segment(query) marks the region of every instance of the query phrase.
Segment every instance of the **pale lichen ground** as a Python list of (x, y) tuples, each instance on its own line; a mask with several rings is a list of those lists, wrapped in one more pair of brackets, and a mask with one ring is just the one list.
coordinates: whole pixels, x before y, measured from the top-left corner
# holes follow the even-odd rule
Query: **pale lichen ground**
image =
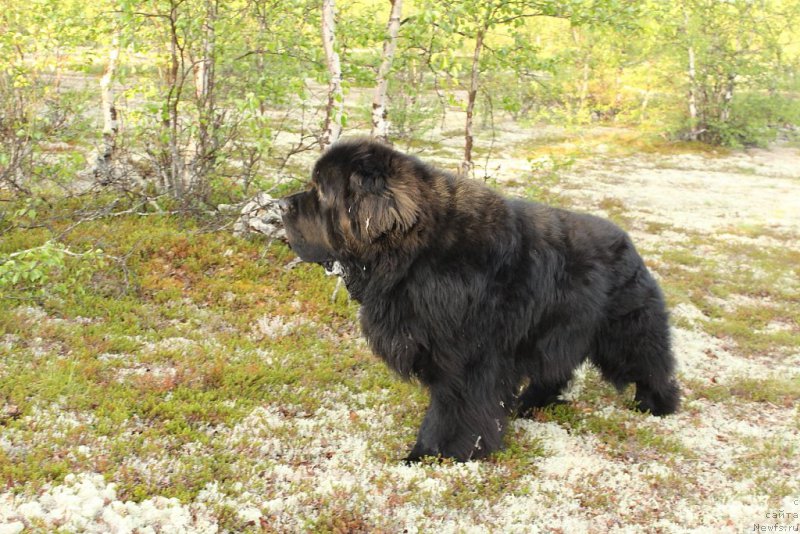
[[(413, 436), (403, 419), (410, 407), (388, 388), (359, 393), (345, 387), (325, 391), (316, 410), (273, 402), (262, 404), (237, 423), (208, 426), (206, 438), (178, 451), (155, 442), (149, 457), (124, 458), (126, 468), (155, 479), (180, 469), (184, 460), (226, 451), (232, 454), (229, 478), (208, 482), (190, 503), (151, 494), (137, 502), (119, 500), (115, 482), (94, 472), (77, 472), (35, 491), (15, 486), (0, 496), (0, 534), (57, 529), (68, 532), (218, 532), (221, 509), (252, 531), (300, 532), (310, 530), (389, 532), (752, 532), (758, 526), (793, 528), (800, 523), (800, 417), (796, 400), (758, 399), (758, 394), (718, 398), (694, 390), (737, 390), (742, 380), (787, 380), (797, 386), (800, 348), (780, 347), (761, 354), (739, 349), (735, 342), (703, 331), (710, 318), (690, 301), (674, 305), (674, 347), (688, 398), (678, 414), (661, 419), (632, 412), (587, 369), (582, 369), (569, 396), (575, 404), (566, 412), (512, 422), (508, 434), (509, 451), (483, 462), (405, 466), (397, 461)], [(631, 233), (646, 255), (679, 246), (699, 232), (713, 237), (702, 244), (712, 256), (729, 236), (750, 245), (800, 248), (800, 151), (783, 148), (712, 158), (699, 155), (619, 157), (573, 167), (559, 185), (561, 194), (576, 208), (602, 214), (604, 200), (612, 198), (622, 202)], [(93, 424), (93, 413), (67, 410), (54, 403), (26, 416), (29, 430), (24, 435), (0, 429), (0, 449), (8, 454)], [(305, 321), (299, 316), (264, 316), (244, 335), (259, 338), (286, 336)], [(170, 365), (144, 365), (133, 355), (118, 368), (116, 380), (125, 381), (146, 373), (162, 379), (176, 372)], [(213, 350), (213, 335), (202, 341), (177, 337), (163, 341), (169, 350)], [(106, 453), (107, 444), (99, 441), (78, 444), (68, 453), (88, 459)], [(721, 298), (732, 311), (740, 304), (759, 305), (757, 296)], [(493, 167), (502, 173), (525, 165), (523, 161), (499, 162)], [(763, 236), (736, 231), (743, 226), (774, 229)], [(650, 264), (666, 285), (670, 280), (658, 270), (669, 261), (662, 258)], [(34, 347), (41, 358), (53, 357), (53, 346)], [(797, 331), (799, 324), (778, 322), (771, 328)], [(267, 353), (264, 360), (278, 366), (282, 355)], [(131, 436), (141, 432), (136, 421), (127, 422)], [(51, 322), (39, 309), (21, 311)], [(648, 223), (668, 225), (656, 236)], [(165, 348), (150, 344), (141, 349), (142, 354)], [(414, 400), (409, 405), (420, 414), (423, 406)], [(13, 347), (14, 338), (0, 341)]]

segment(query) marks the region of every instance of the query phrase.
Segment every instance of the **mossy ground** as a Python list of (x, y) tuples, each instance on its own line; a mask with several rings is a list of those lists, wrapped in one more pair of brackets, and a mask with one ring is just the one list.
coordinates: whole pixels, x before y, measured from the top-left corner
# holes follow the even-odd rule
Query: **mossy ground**
[[(85, 266), (87, 272), (70, 291), (31, 293), (20, 287), (5, 290), (0, 309), (0, 477), (6, 493), (24, 501), (66, 482), (68, 474), (97, 473), (116, 485), (118, 500), (140, 502), (158, 495), (206, 507), (222, 530), (344, 532), (482, 528), (497, 531), (588, 525), (688, 528), (742, 521), (742, 513), (764, 514), (800, 495), (796, 474), (800, 427), (800, 376), (781, 365), (800, 347), (800, 253), (787, 233), (752, 225), (732, 226), (723, 237), (704, 235), (657, 221), (644, 222), (644, 230), (656, 236), (682, 232), (681, 246), (644, 246), (641, 251), (658, 274), (671, 308), (690, 307), (700, 315), (672, 317), (677, 329), (700, 332), (715, 342), (706, 349), (710, 360), (722, 354), (761, 366), (758, 374), (681, 370), (685, 399), (682, 413), (662, 420), (628, 410), (633, 391), (615, 392), (590, 369), (580, 375), (572, 402), (511, 423), (505, 438), (506, 448), (486, 461), (464, 464), (429, 462), (408, 468), (398, 463), (413, 442), (427, 400), (420, 387), (397, 380), (371, 353), (357, 330), (357, 307), (341, 289), (333, 299), (336, 282), (316, 266), (291, 264), (294, 255), (282, 244), (235, 238), (227, 231), (210, 231), (204, 221), (169, 215), (152, 214), (86, 222), (67, 236), (64, 243), (75, 251), (100, 247), (110, 261)], [(61, 229), (56, 222), (50, 229), (10, 230), (0, 240), (0, 255), (40, 245)], [(559, 199), (569, 191), (552, 192), (558, 173), (547, 173), (542, 181), (504, 184), (537, 198)], [(598, 206), (622, 225), (633, 224), (624, 201), (609, 197)], [(678, 499), (699, 514), (689, 518), (671, 506)], [(726, 501), (740, 504), (736, 515), (719, 507)], [(767, 234), (771, 241), (762, 247), (747, 243)], [(562, 139), (551, 139), (548, 153), (552, 155)], [(70, 273), (53, 272), (52, 284)], [(241, 511), (253, 508), (259, 520)], [(533, 159), (541, 149), (526, 148)]]

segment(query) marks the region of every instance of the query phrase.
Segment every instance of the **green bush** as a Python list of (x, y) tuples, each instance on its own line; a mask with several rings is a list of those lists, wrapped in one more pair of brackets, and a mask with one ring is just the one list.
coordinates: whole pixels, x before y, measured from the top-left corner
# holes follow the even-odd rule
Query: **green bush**
[(103, 252), (96, 248), (80, 254), (72, 252), (62, 245), (50, 240), (39, 246), (0, 256), (0, 297), (29, 298), (65, 294), (69, 291), (82, 291), (86, 280), (94, 271), (103, 266), (104, 262)]
[(763, 147), (775, 140), (783, 129), (792, 125), (800, 124), (800, 99), (778, 94), (756, 93), (743, 93), (733, 98), (730, 117), (728, 121), (709, 121), (701, 137), (703, 141), (733, 147), (756, 146)]

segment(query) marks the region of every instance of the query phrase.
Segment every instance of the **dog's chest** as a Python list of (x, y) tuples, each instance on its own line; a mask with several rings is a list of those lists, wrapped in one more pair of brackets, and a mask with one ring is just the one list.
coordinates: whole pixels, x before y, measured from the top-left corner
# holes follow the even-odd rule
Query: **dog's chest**
[(402, 376), (408, 378), (415, 374), (425, 346), (425, 326), (419, 323), (419, 318), (414, 316), (413, 312), (400, 302), (389, 299), (377, 299), (363, 303), (360, 312), (360, 320), (362, 331), (373, 352), (395, 371)]

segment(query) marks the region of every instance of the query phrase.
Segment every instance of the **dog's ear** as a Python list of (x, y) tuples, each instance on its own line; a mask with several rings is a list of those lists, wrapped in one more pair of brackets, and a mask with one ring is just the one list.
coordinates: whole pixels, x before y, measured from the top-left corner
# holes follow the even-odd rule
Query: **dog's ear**
[(390, 185), (383, 193), (370, 193), (363, 195), (358, 203), (355, 215), (357, 219), (355, 225), (359, 232), (362, 239), (371, 242), (383, 235), (394, 232), (405, 233), (418, 221), (419, 209), (410, 192), (402, 185), (396, 186)]
[(353, 215), (362, 239), (370, 242), (385, 234), (395, 231), (405, 233), (416, 223), (419, 216), (419, 206), (413, 176), (408, 174), (407, 165), (402, 154), (397, 153), (389, 147), (375, 142), (367, 142), (362, 148), (353, 162), (350, 184), (351, 190), (356, 192), (356, 204)]

